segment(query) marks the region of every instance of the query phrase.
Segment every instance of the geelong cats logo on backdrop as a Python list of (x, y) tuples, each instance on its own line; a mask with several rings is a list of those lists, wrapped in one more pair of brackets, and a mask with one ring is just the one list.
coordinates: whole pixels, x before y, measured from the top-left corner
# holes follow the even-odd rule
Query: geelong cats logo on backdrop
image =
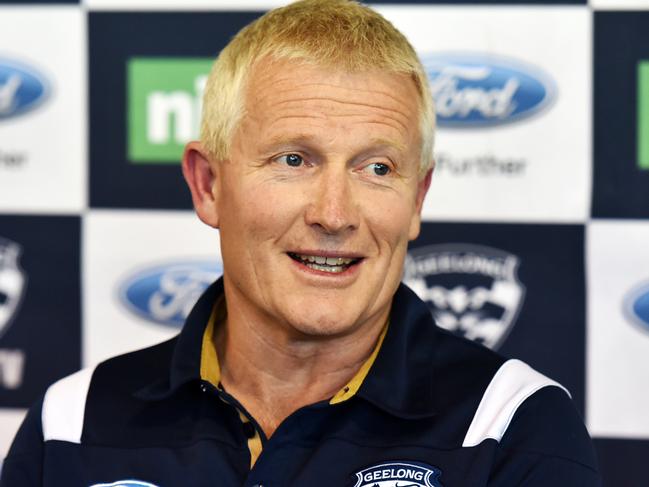
[(18, 260), (21, 253), (21, 248), (18, 244), (6, 239), (0, 238), (0, 337), (4, 334), (16, 312), (24, 292), (26, 281), (26, 277), (22, 269), (20, 268)]
[(407, 256), (403, 281), (416, 292), (429, 306), (437, 324), (441, 327), (494, 349), (503, 342), (514, 323), (523, 302), (525, 288), (518, 278), (517, 271), (521, 260), (517, 256), (498, 249), (470, 244), (440, 244), (414, 249)]
[(354, 487), (444, 487), (439, 481), (441, 471), (435, 467), (417, 463), (395, 462), (390, 462), (367, 468), (356, 473), (357, 481)]

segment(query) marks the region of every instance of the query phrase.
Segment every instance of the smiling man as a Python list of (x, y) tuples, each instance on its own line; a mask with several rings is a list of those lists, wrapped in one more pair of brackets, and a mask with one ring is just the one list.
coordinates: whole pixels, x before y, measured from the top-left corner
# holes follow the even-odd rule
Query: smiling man
[[(305, 59), (274, 59), (267, 55), (253, 66), (243, 89), (243, 116), (233, 132), (226, 157), (215, 155), (208, 135), (187, 147), (184, 169), (198, 215), (204, 222), (220, 230), (224, 271), (223, 282), (228, 318), (215, 334), (218, 355), (222, 357), (221, 384), (248, 409), (268, 438), (285, 418), (301, 407), (332, 397), (347, 383), (371, 353), (388, 319), (392, 299), (400, 280), (408, 241), (419, 233), (419, 212), (430, 181), (430, 162), (422, 168), (419, 99), (418, 87), (406, 73), (384, 73), (371, 66), (369, 72), (348, 71), (338, 66), (318, 65)], [(210, 118), (206, 116), (204, 132), (210, 134)]]
[(600, 484), (589, 438), (564, 388), (517, 360), (508, 360), (435, 327), (426, 305), (400, 283), (408, 242), (419, 235), (421, 206), (431, 181), (434, 114), (427, 78), (410, 44), (391, 24), (367, 7), (345, 0), (307, 0), (270, 12), (242, 30), (220, 54), (209, 77), (205, 97), (201, 141), (187, 144), (182, 167), (200, 220), (219, 230), (225, 274), (198, 301), (179, 337), (155, 347), (118, 357), (55, 383), (30, 412), (5, 463), (2, 486), (267, 486), (430, 487), (521, 486), (594, 486)]

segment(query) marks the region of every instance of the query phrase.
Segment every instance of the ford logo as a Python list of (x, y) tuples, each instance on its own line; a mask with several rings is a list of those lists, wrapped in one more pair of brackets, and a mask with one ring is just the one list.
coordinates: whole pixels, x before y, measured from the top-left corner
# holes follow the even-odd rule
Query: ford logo
[(632, 322), (640, 326), (647, 331), (649, 331), (649, 283), (646, 283), (637, 287), (630, 292), (628, 294), (625, 300), (624, 309), (626, 315)]
[(436, 104), (437, 120), (440, 127), (466, 128), (498, 125), (508, 123), (528, 117), (547, 107), (555, 97), (555, 83), (549, 76), (536, 68), (507, 58), (497, 57), (490, 54), (448, 54), (422, 55), (422, 62), (429, 77), (432, 94)]
[(139, 316), (152, 322), (173, 327), (181, 327), (195, 303), (206, 288), (222, 274), (222, 265), (214, 260), (175, 262), (146, 268), (133, 274), (123, 281), (119, 289), (120, 298), (126, 307)]
[(35, 108), (41, 104), (48, 96), (49, 86), (44, 77), (33, 68), (11, 61), (0, 59), (0, 120), (24, 113)]

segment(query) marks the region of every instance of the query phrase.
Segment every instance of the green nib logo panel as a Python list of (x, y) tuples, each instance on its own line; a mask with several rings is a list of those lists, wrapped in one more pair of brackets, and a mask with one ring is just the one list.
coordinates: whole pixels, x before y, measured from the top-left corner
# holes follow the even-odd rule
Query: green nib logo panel
[(181, 159), (184, 146), (187, 142), (198, 137), (204, 87), (213, 59), (209, 58), (132, 58), (127, 61), (128, 92), (127, 96), (128, 136), (128, 158), (133, 163), (178, 163)]
[(187, 210), (193, 207), (190, 194), (183, 179), (180, 163), (186, 142), (199, 138), (202, 95), (211, 66), (223, 48), (241, 28), (259, 17), (261, 12), (211, 11), (174, 11), (140, 12), (96, 11), (91, 9), (87, 16), (88, 26), (89, 118), (92, 122), (89, 127), (89, 202), (92, 208), (156, 209)]
[(643, 60), (638, 63), (638, 96), (637, 117), (638, 121), (637, 125), (638, 163), (638, 167), (643, 170), (649, 170), (649, 60)]

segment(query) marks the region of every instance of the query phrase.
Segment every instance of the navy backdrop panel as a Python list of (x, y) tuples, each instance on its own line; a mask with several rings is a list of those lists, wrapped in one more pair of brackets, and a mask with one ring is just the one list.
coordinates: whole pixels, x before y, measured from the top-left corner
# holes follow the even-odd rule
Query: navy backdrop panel
[[(10, 387), (0, 385), (0, 407), (29, 407), (50, 383), (79, 369), (81, 364), (80, 271), (80, 217), (20, 216), (0, 215), (0, 243), (18, 250), (18, 255), (14, 265), (7, 256), (8, 250), (0, 262), (0, 272), (17, 271), (23, 288), (22, 295), (8, 323), (0, 336), (0, 351), (5, 353), (18, 354), (25, 360), (22, 365), (2, 363), (2, 377), (9, 373), (21, 375), (19, 383)], [(0, 301), (6, 303), (12, 298), (0, 290)], [(8, 372), (7, 367), (20, 369)]]
[(608, 487), (640, 487), (649, 484), (647, 477), (647, 460), (649, 456), (649, 442), (640, 440), (622, 439), (609, 439), (595, 438), (595, 446), (601, 472), (604, 479), (604, 485)]
[(92, 123), (90, 138), (90, 203), (92, 207), (187, 209), (193, 206), (178, 164), (156, 164), (136, 165), (127, 160), (126, 133), (126, 62), (131, 57), (214, 57), (237, 31), (260, 14), (251, 12), (239, 13), (223, 12), (217, 13), (106, 13), (90, 12), (89, 17), (90, 112)]
[[(411, 245), (411, 250), (436, 244), (452, 244), (484, 246), (508, 253), (518, 261), (517, 278), (523, 291), (520, 308), (507, 333), (502, 345), (495, 347), (499, 352), (509, 357), (522, 359), (543, 373), (558, 381), (568, 388), (579, 410), (584, 413), (585, 350), (585, 293), (583, 256), (584, 236), (583, 225), (480, 224), (470, 223), (424, 223), (420, 237)], [(461, 277), (448, 287), (471, 286), (465, 277)]]
[[(640, 170), (637, 164), (637, 116), (636, 110), (637, 78), (637, 65), (640, 60), (649, 60), (649, 12), (595, 12), (594, 65), (594, 174), (593, 216), (611, 218), (649, 218), (649, 170)], [(630, 94), (626, 99), (621, 99), (621, 94)]]
[(0, 5), (6, 4), (11, 5), (36, 4), (79, 4), (81, 0), (0, 0)]

